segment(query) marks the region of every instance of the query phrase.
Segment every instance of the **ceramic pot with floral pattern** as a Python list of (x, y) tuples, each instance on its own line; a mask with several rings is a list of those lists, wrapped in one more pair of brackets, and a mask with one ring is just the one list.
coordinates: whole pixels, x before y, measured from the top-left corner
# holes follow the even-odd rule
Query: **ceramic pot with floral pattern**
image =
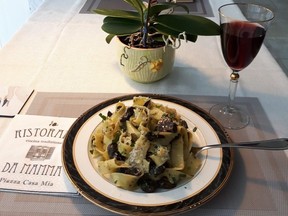
[(164, 46), (156, 48), (137, 48), (129, 46), (123, 43), (117, 38), (118, 48), (118, 56), (120, 68), (124, 74), (133, 80), (142, 83), (151, 83), (160, 80), (166, 76), (172, 71), (174, 63), (175, 55), (175, 49), (170, 46)]

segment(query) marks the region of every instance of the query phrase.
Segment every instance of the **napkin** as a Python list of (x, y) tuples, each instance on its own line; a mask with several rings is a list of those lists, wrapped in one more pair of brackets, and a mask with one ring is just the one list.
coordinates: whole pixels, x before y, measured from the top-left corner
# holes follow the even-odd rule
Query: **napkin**
[(69, 128), (75, 120), (75, 118), (68, 118), (47, 116), (25, 115), (16, 115), (11, 122), (2, 137), (0, 141), (0, 190), (5, 191), (43, 194), (60, 195), (77, 195), (78, 193), (74, 187), (69, 181), (63, 169), (61, 161), (61, 149), (64, 138)]
[(12, 117), (19, 113), (22, 108), (33, 92), (34, 90), (30, 88), (21, 86), (1, 86), (0, 84), (0, 116)]

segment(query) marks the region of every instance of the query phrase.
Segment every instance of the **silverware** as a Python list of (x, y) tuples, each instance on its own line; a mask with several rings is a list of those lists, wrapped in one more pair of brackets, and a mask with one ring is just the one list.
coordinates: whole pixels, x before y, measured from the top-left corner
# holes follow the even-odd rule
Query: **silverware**
[(192, 146), (190, 150), (190, 153), (193, 153), (196, 158), (200, 152), (213, 148), (222, 148), (226, 147), (233, 148), (244, 148), (249, 149), (268, 150), (284, 150), (288, 149), (288, 138), (279, 138), (277, 139), (266, 140), (258, 141), (244, 142), (236, 143), (232, 143), (218, 144), (202, 146), (200, 147)]

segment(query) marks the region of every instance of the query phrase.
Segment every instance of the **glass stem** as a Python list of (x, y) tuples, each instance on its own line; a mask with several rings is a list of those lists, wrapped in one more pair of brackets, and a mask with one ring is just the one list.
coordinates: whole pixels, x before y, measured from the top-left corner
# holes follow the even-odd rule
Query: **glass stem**
[(229, 108), (233, 108), (234, 104), (234, 100), (236, 95), (236, 93), (238, 82), (239, 77), (240, 77), (238, 72), (237, 71), (233, 71), (230, 75), (230, 84), (229, 89), (228, 106)]

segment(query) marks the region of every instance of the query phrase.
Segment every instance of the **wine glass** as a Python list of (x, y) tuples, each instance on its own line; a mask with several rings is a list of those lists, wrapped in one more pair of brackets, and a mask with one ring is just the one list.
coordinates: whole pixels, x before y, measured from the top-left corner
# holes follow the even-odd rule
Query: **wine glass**
[(239, 80), (239, 72), (250, 64), (256, 56), (263, 42), (267, 30), (270, 23), (274, 17), (274, 13), (268, 8), (256, 4), (244, 3), (233, 3), (224, 5), (219, 8), (220, 24), (220, 33), (222, 52), (227, 65), (233, 70), (230, 76), (230, 83), (228, 100), (228, 104), (215, 104), (210, 110), (210, 114), (220, 121), (224, 128), (233, 129), (239, 129), (243, 128), (249, 124), (250, 118), (247, 113), (235, 105), (234, 101)]

